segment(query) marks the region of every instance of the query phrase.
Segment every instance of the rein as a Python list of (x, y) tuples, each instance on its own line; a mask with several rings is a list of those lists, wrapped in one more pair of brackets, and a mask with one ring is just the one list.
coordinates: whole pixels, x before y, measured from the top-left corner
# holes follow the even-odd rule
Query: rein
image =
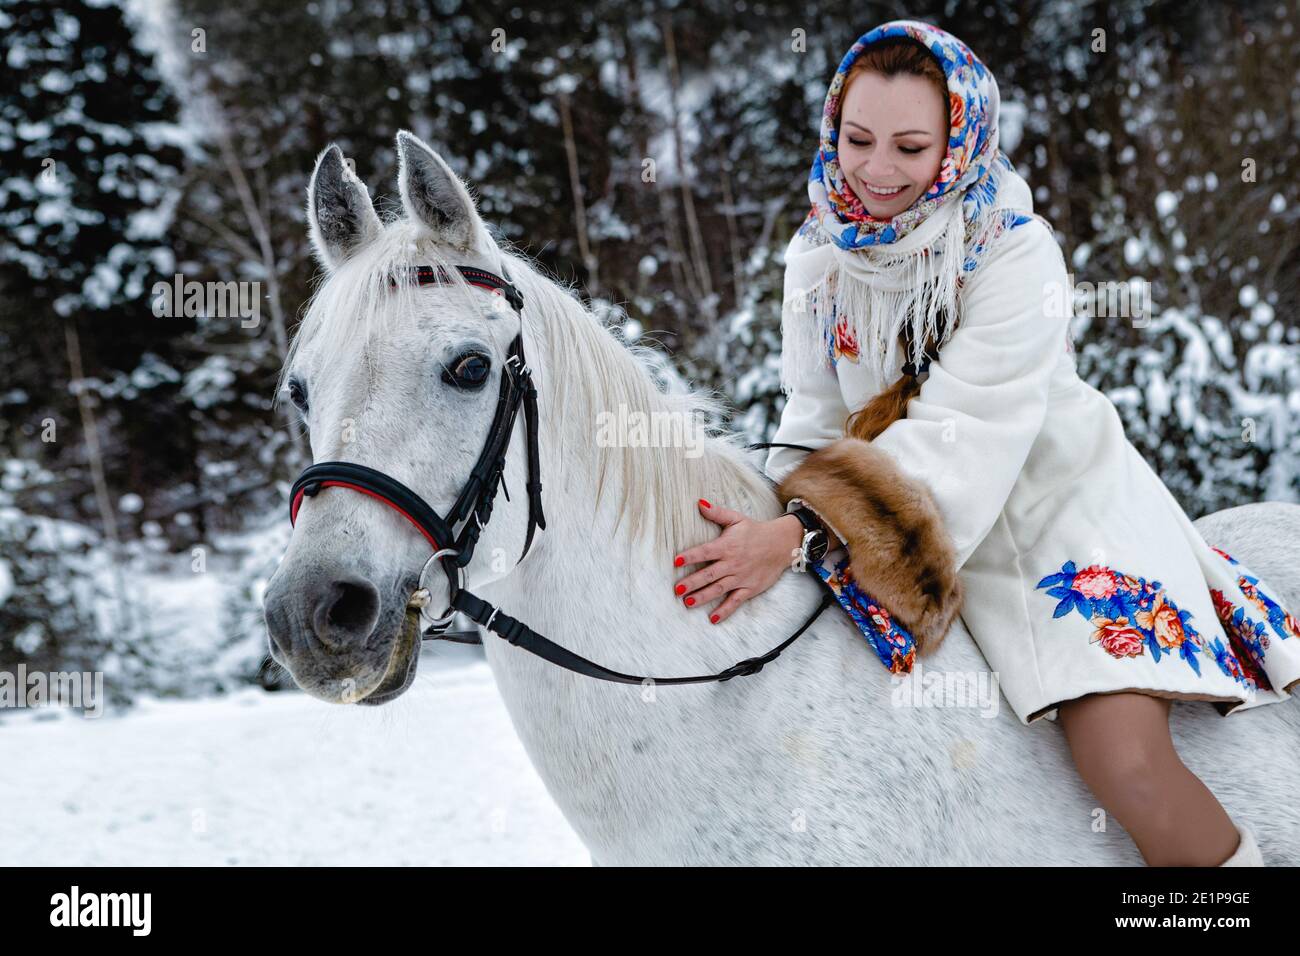
[[(450, 605), (425, 633), (425, 640), (452, 640), (462, 643), (482, 643), (478, 638), (443, 637), (458, 611), (515, 646), (577, 674), (618, 683), (686, 684), (728, 680), (757, 673), (803, 634), (835, 597), (829, 589), (815, 610), (792, 635), (763, 655), (747, 658), (715, 674), (661, 678), (630, 675), (614, 671), (565, 649), (466, 589), (464, 570), (491, 515), (497, 489), (504, 486), (505, 458), (519, 410), (523, 406), (528, 456), (528, 526), (525, 544), (516, 565), (528, 554), (536, 529), (546, 527), (542, 506), (538, 438), (537, 392), (524, 356), (522, 316), (523, 296), (509, 279), (475, 267), (455, 266), (468, 283), (503, 297), (521, 318), (520, 331), (512, 341), (503, 367), (496, 411), (483, 448), (470, 475), (447, 516), (443, 516), (409, 488), (384, 473), (364, 465), (338, 461), (315, 463), (299, 474), (290, 491), (290, 520), (293, 525), (304, 501), (333, 486), (368, 495), (398, 512), (419, 531), (434, 551), (421, 571), (408, 606), (422, 612), (432, 598), (422, 583), (429, 565), (437, 561), (447, 575)], [(418, 265), (406, 271), (410, 279), (420, 285), (444, 284), (451, 279), (443, 269)], [(746, 448), (787, 447), (811, 451), (807, 446), (760, 442)], [(459, 534), (452, 529), (463, 520)]]

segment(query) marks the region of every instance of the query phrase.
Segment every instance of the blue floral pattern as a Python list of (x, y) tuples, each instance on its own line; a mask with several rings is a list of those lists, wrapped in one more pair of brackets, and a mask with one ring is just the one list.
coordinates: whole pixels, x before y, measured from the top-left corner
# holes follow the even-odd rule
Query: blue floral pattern
[[(1216, 547), (1211, 549), (1241, 570), (1236, 581), (1244, 599), (1263, 613), (1263, 622), (1250, 617), (1245, 606), (1231, 603), (1219, 589), (1210, 589), (1211, 599), (1229, 642), (1200, 633), (1191, 613), (1178, 607), (1158, 580), (1150, 580), (1096, 564), (1078, 570), (1074, 561), (1066, 561), (1058, 572), (1044, 576), (1036, 586), (1058, 601), (1052, 616), (1055, 620), (1077, 612), (1092, 624), (1091, 642), (1118, 660), (1148, 656), (1157, 662), (1167, 659), (1180, 659), (1199, 677), (1206, 660), (1248, 691), (1273, 691), (1263, 663), (1271, 641), (1270, 626), (1279, 639), (1300, 638), (1300, 621), (1269, 596), (1267, 586), (1240, 566), (1238, 561)], [(831, 565), (825, 560), (813, 563), (813, 569), (848, 614), (884, 666), (893, 674), (911, 674), (916, 658), (915, 638), (882, 605), (860, 588), (853, 576), (848, 554)]]
[(1218, 616), (1223, 624), (1230, 642), (1238, 651), (1238, 655), (1242, 660), (1243, 669), (1250, 672), (1261, 689), (1272, 689), (1264, 669), (1264, 656), (1269, 640), (1264, 624), (1253, 620), (1246, 615), (1244, 607), (1235, 606), (1225, 598), (1219, 589), (1211, 589), (1211, 596)]
[[(963, 216), (969, 223), (993, 199), (996, 191), (988, 175), (994, 163), (1012, 167), (1004, 152), (996, 148), (991, 117), (997, 83), (985, 65), (961, 39), (931, 24), (912, 20), (896, 20), (882, 24), (859, 38), (843, 57), (827, 90), (821, 122), (819, 144), (809, 175), (809, 194), (813, 205), (803, 228), (817, 229), (844, 250), (895, 242), (912, 231), (951, 193), (962, 192)], [(890, 37), (905, 37), (918, 41), (930, 51), (941, 66), (947, 79), (949, 98), (949, 145), (935, 180), (916, 202), (901, 214), (885, 220), (872, 217), (849, 186), (840, 167), (835, 122), (849, 71), (862, 52), (878, 41)]]
[(1264, 621), (1256, 621), (1246, 614), (1246, 606), (1233, 604), (1218, 588), (1210, 591), (1217, 613), (1234, 643), (1239, 643), (1244, 654), (1259, 672), (1262, 686), (1270, 686), (1263, 675), (1265, 654), (1270, 646), (1269, 627), (1279, 639), (1300, 638), (1300, 621), (1269, 595), (1269, 587), (1256, 576), (1249, 574), (1236, 558), (1218, 548), (1211, 548), (1231, 565), (1239, 568), (1236, 584), (1244, 599), (1263, 614)]
[[(903, 19), (886, 22), (859, 37), (842, 58), (829, 85), (823, 107), (818, 146), (808, 176), (810, 210), (797, 232), (815, 245), (831, 241), (846, 251), (891, 244), (908, 235), (953, 194), (959, 194), (965, 234), (962, 265), (956, 276), (957, 287), (983, 260), (983, 254), (1001, 234), (1031, 221), (1032, 216), (1008, 209), (992, 217), (992, 227), (981, 237), (987, 210), (994, 208), (1003, 171), (1014, 171), (1014, 165), (998, 146), (992, 117), (997, 99), (997, 83), (988, 68), (963, 41), (940, 28), (921, 21)], [(871, 216), (846, 179), (840, 164), (836, 123), (849, 71), (865, 50), (881, 40), (902, 37), (917, 41), (933, 55), (946, 76), (949, 102), (949, 133), (946, 153), (933, 184), (904, 211), (886, 220)], [(822, 332), (831, 367), (842, 358), (859, 363), (859, 344), (848, 321), (834, 316)]]
[[(966, 225), (967, 246), (961, 272), (971, 272), (979, 265), (983, 251), (997, 234), (1030, 221), (1032, 217), (1009, 210), (999, 218), (993, 237), (979, 244), (974, 235), (986, 210), (996, 201), (1001, 172), (1015, 168), (992, 134), (991, 114), (996, 96), (996, 81), (986, 66), (961, 39), (933, 25), (915, 20), (896, 20), (882, 24), (859, 38), (842, 58), (828, 88), (823, 107), (818, 146), (807, 179), (811, 207), (798, 232), (814, 243), (830, 241), (846, 250), (895, 243), (922, 223), (950, 194), (961, 193), (961, 213)], [(934, 182), (909, 208), (887, 220), (871, 216), (844, 176), (838, 153), (839, 132), (835, 125), (849, 72), (860, 55), (879, 40), (902, 36), (922, 43), (938, 61), (947, 79), (949, 102), (949, 135), (946, 153)]]
[(1218, 637), (1210, 639), (1196, 630), (1190, 612), (1178, 608), (1158, 581), (1127, 574), (1102, 565), (1092, 565), (1079, 570), (1073, 561), (1067, 561), (1058, 572), (1043, 577), (1035, 587), (1058, 599), (1052, 618), (1061, 618), (1076, 610), (1094, 626), (1091, 641), (1116, 659), (1130, 659), (1149, 655), (1156, 663), (1168, 657), (1182, 660), (1200, 677), (1202, 659), (1209, 659), (1224, 674), (1249, 689), (1270, 687), (1253, 653), (1254, 643), (1250, 638), (1258, 630), (1248, 621), (1235, 628), (1227, 619), (1223, 621), (1231, 647), (1226, 647)]
[(820, 578), (829, 587), (886, 668), (893, 674), (906, 674), (911, 672), (915, 659), (915, 642), (911, 634), (894, 619), (890, 612), (859, 588), (851, 573), (850, 557), (846, 555), (831, 568), (826, 567), (825, 561), (814, 562), (813, 567)]
[(1265, 590), (1266, 586), (1256, 577), (1244, 574), (1238, 577), (1238, 586), (1247, 600), (1263, 613), (1268, 624), (1280, 638), (1285, 639), (1293, 637), (1300, 638), (1300, 622), (1269, 596)]

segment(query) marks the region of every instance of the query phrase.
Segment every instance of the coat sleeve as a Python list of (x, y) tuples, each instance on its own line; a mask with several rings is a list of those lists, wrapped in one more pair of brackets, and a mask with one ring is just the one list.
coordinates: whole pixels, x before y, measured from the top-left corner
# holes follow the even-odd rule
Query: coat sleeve
[[(836, 370), (827, 362), (819, 364), (816, 371), (800, 374), (789, 391), (772, 441), (804, 445), (814, 449), (820, 448), (844, 436), (844, 424), (850, 412), (843, 399)], [(774, 448), (769, 450), (764, 471), (776, 484), (796, 467), (809, 453), (789, 448)], [(794, 313), (787, 306), (783, 306), (782, 321), (782, 341), (788, 345), (787, 337), (792, 322), (812, 322), (811, 316)], [(787, 264), (792, 257), (809, 248), (808, 243), (796, 232), (788, 245), (785, 256)], [(792, 275), (787, 265), (784, 287), (787, 300), (790, 293)]]
[[(842, 396), (836, 371), (828, 366), (816, 373), (802, 378), (788, 396), (772, 441), (804, 445), (814, 449), (821, 448), (844, 436), (844, 426), (849, 413)], [(786, 448), (771, 448), (766, 459), (765, 473), (777, 483), (807, 456), (807, 452)]]
[(907, 417), (894, 422), (871, 443), (891, 455), (901, 469), (929, 485), (954, 544), (960, 569), (987, 535), (1002, 512), (1044, 422), (1052, 374), (1066, 348), (1071, 300), (1064, 258), (1049, 228), (1034, 219), (1009, 233), (971, 279), (965, 291), (960, 324), (933, 361), (916, 397), (909, 403)]

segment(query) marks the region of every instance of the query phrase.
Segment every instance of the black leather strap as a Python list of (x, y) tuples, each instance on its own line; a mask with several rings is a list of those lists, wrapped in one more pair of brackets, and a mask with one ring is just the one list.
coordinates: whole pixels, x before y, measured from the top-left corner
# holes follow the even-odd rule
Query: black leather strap
[(809, 508), (803, 507), (797, 507), (786, 512), (796, 517), (804, 529), (805, 533), (818, 532), (823, 531), (816, 515)]
[[(763, 655), (743, 660), (715, 674), (664, 678), (629, 675), (605, 667), (566, 649), (533, 630), (521, 621), (509, 615), (465, 589), (458, 590), (452, 599), (452, 606), (482, 626), (517, 646), (551, 663), (581, 675), (617, 683), (638, 684), (648, 681), (658, 684), (681, 684), (729, 681), (732, 677), (756, 674), (767, 664), (774, 660), (809, 627), (835, 599), (833, 592), (827, 587), (820, 603), (798, 629), (778, 645)], [(773, 447), (787, 447), (810, 452), (815, 450), (807, 446), (784, 443), (757, 443), (746, 446), (750, 450)], [(530, 467), (530, 474), (538, 473)], [(540, 482), (536, 488), (540, 496)], [(462, 642), (472, 642), (461, 637)]]
[(763, 442), (750, 444), (746, 446), (746, 450), (756, 450), (764, 448), (782, 447), (811, 452), (817, 449), (798, 444), (774, 442)]
[(529, 479), (526, 486), (529, 500), (529, 522), (526, 539), (520, 561), (527, 555), (536, 529), (545, 530), (546, 524), (542, 501), (542, 484), (540, 480), (540, 457), (538, 440), (538, 422), (537, 391), (529, 375), (525, 378), (524, 391), (524, 408), (526, 429), (528, 437), (528, 471)]
[(681, 677), (647, 677), (624, 674), (599, 665), (556, 644), (509, 615), (465, 589), (460, 589), (453, 600), (453, 606), (476, 622), (497, 634), (511, 644), (519, 647), (551, 663), (584, 676), (617, 683), (640, 684), (648, 681), (657, 684), (683, 684), (725, 681), (737, 676), (747, 676), (757, 673), (768, 663), (774, 660), (813, 623), (826, 607), (836, 599), (828, 588), (818, 606), (796, 631), (775, 647), (761, 656), (745, 659), (715, 674)]

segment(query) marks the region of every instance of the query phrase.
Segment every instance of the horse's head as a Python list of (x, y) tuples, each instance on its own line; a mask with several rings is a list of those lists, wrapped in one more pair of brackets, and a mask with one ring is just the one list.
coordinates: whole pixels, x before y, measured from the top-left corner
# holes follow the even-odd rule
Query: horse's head
[[(446, 515), (472, 470), (491, 427), (508, 348), (521, 329), (521, 316), (501, 297), (466, 284), (456, 267), (467, 266), (502, 275), (504, 255), (486, 230), (466, 186), (434, 151), (406, 131), (397, 137), (402, 217), (382, 224), (366, 190), (334, 145), (319, 156), (307, 193), (312, 243), (327, 275), (309, 307), (285, 367), (283, 383), (309, 431), (313, 460), (356, 463), (381, 471), (418, 494), (441, 515)], [(421, 633), (407, 605), (431, 552), (429, 542), (393, 508), (357, 491), (327, 486), (302, 502), (288, 549), (266, 592), (265, 609), (272, 655), (303, 689), (327, 701), (382, 703), (405, 691), (414, 675)], [(509, 502), (500, 496), (465, 575), (478, 586), (506, 574), (523, 547), (527, 524), (526, 496), (513, 493)], [(525, 486), (526, 459), (517, 427), (506, 458), (505, 485), (511, 490)], [(424, 577), (435, 612), (447, 604), (447, 581), (434, 566)], [(422, 286), (406, 279), (418, 265), (448, 273), (452, 283)]]

